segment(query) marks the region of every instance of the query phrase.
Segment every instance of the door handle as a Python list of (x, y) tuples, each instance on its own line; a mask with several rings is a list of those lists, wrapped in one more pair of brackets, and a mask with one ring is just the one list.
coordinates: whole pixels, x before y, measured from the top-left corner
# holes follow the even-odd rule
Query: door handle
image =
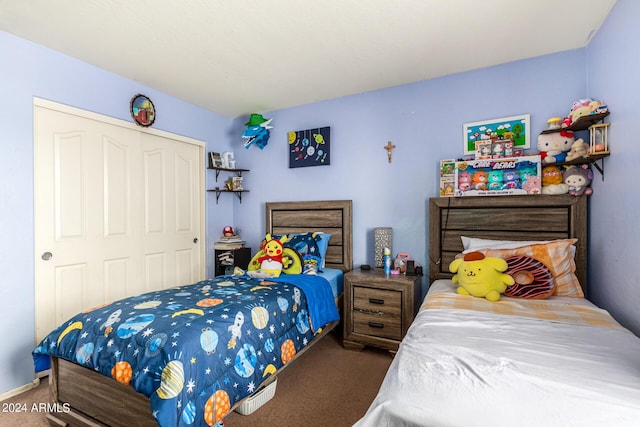
[(199, 242), (197, 241), (199, 241), (197, 237), (193, 239), (193, 243), (195, 244)]
[(42, 259), (46, 261), (50, 260), (52, 257), (53, 256), (52, 253), (47, 251), (48, 252), (44, 252), (41, 256)]

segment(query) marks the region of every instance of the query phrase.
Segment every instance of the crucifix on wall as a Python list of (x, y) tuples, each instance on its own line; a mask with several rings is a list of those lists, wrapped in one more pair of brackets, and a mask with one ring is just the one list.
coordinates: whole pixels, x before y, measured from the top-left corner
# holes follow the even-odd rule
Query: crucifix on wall
[(387, 151), (388, 159), (388, 163), (391, 163), (392, 161), (392, 150), (397, 147), (390, 142), (392, 141), (388, 141), (387, 145), (382, 148), (385, 148)]

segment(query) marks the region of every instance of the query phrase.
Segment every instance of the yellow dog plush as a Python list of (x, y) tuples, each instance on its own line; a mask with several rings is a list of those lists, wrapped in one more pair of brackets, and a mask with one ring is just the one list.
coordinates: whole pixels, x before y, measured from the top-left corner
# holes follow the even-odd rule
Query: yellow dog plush
[(480, 252), (471, 252), (464, 255), (464, 257), (456, 259), (450, 263), (449, 268), (450, 272), (457, 273), (452, 277), (453, 284), (458, 284), (457, 293), (464, 295), (471, 295), (477, 297), (483, 297), (490, 301), (500, 301), (500, 295), (505, 291), (507, 287), (514, 284), (514, 280), (510, 275), (502, 273), (508, 268), (507, 262), (500, 258), (486, 257)]

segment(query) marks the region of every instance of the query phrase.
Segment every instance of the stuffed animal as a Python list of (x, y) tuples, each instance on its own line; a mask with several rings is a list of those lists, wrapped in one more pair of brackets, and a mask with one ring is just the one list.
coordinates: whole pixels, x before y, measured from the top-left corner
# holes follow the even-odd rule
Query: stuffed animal
[(471, 295), (477, 297), (483, 297), (490, 301), (500, 301), (500, 294), (504, 293), (507, 287), (514, 284), (514, 280), (510, 275), (502, 273), (508, 269), (508, 265), (505, 260), (500, 258), (486, 257), (480, 252), (471, 252), (466, 254), (462, 258), (458, 258), (452, 261), (449, 266), (449, 271), (455, 274), (452, 279), (453, 283), (460, 285), (456, 292), (463, 295)]
[(488, 174), (488, 189), (491, 190), (498, 190), (502, 189), (503, 183), (503, 171), (501, 170), (491, 170)]
[(460, 191), (467, 191), (471, 189), (471, 184), (472, 180), (470, 172), (466, 171), (463, 171), (459, 173), (458, 178), (458, 187)]
[(564, 130), (557, 132), (545, 133), (539, 134), (537, 146), (540, 153), (543, 163), (557, 163), (565, 161), (567, 153), (571, 148), (575, 140), (573, 131)]
[(575, 140), (571, 147), (570, 151), (568, 152), (566, 157), (566, 161), (570, 161), (586, 156), (589, 149), (589, 145), (581, 138)]
[(302, 274), (302, 261), (300, 255), (294, 250), (283, 245), (290, 239), (285, 235), (278, 239), (274, 238), (269, 234), (266, 234), (266, 238), (262, 243), (259, 250), (250, 261), (247, 274), (252, 277), (260, 277), (264, 278), (271, 277), (279, 277), (281, 273), (290, 274)]
[(569, 190), (569, 186), (563, 182), (564, 177), (561, 170), (556, 166), (551, 165), (545, 166), (542, 170), (542, 194), (549, 195), (567, 194)]
[(593, 173), (588, 165), (583, 165), (579, 166), (571, 166), (564, 171), (564, 183), (568, 185), (569, 188), (568, 193), (574, 196), (589, 195), (594, 191), (589, 186), (593, 177)]
[(503, 184), (502, 189), (515, 189), (520, 188), (520, 176), (517, 170), (506, 170), (503, 174)]
[(526, 191), (527, 194), (540, 194), (541, 192), (541, 182), (540, 177), (536, 176), (530, 176), (522, 185), (522, 189)]
[(472, 179), (472, 189), (481, 190), (487, 190), (488, 173), (485, 171), (480, 170), (482, 171), (478, 171), (474, 172)]
[(599, 101), (588, 98), (579, 100), (573, 103), (570, 113), (568, 115), (572, 123), (576, 122), (580, 117), (586, 116), (606, 111), (608, 108)]

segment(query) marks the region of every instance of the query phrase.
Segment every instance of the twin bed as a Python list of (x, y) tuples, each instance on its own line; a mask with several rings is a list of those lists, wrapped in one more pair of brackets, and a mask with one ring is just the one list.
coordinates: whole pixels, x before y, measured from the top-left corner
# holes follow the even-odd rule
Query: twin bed
[[(607, 312), (596, 307), (581, 296), (586, 294), (587, 199), (569, 196), (439, 198), (430, 200), (430, 289), (420, 310), (402, 342), (376, 398), (357, 426), (632, 426), (640, 421), (640, 339), (617, 323)], [(557, 283), (555, 294), (545, 299), (516, 299), (503, 296), (499, 302), (457, 294), (448, 267), (455, 256), (465, 251), (479, 250), (488, 256), (527, 255), (546, 259)]]
[(246, 277), (219, 277), (190, 285), (147, 293), (86, 310), (57, 328), (43, 340), (34, 353), (36, 363), (51, 356), (50, 390), (53, 404), (47, 416), (50, 425), (109, 426), (213, 426), (252, 395), (275, 379), (278, 373), (338, 324), (342, 305), (342, 274), (352, 269), (351, 201), (266, 203), (266, 230), (273, 235), (321, 232), (331, 235), (324, 259), (324, 271), (318, 275), (282, 275), (276, 279), (262, 279)]
[[(569, 196), (434, 198), (429, 201), (429, 291), (414, 321), (402, 342), (373, 404), (356, 426), (634, 426), (640, 418), (640, 339), (622, 327), (605, 311), (594, 306), (583, 296), (587, 295), (587, 199)], [(234, 335), (219, 333), (216, 351), (186, 359), (176, 359), (179, 350), (168, 348), (169, 360), (182, 360), (182, 373), (162, 372), (158, 366), (153, 377), (160, 391), (151, 392), (152, 401), (163, 395), (179, 404), (167, 412), (175, 414), (175, 422), (162, 422), (163, 425), (211, 425), (246, 399), (245, 393), (235, 392), (234, 383), (257, 390), (269, 383), (286, 364), (281, 359), (286, 354), (288, 364), (334, 327), (337, 320), (312, 331), (312, 321), (299, 320), (299, 312), (313, 310), (304, 302), (308, 298), (294, 299), (293, 292), (299, 285), (278, 283), (247, 284), (251, 297), (263, 292), (263, 287), (281, 287), (282, 293), (276, 296), (276, 306), (268, 306), (266, 294), (263, 299), (251, 299), (238, 306), (247, 309), (242, 336), (236, 336), (235, 360), (223, 355)], [(52, 425), (121, 426), (158, 425), (150, 410), (150, 399), (110, 377), (95, 372), (76, 362), (54, 357), (50, 382), (53, 401), (65, 405), (47, 415)], [(503, 296), (499, 303), (457, 294), (447, 266), (462, 251), (483, 250), (489, 257), (525, 253), (548, 263), (557, 283), (555, 294), (547, 299), (516, 299)], [(266, 230), (275, 235), (321, 231), (332, 235), (326, 256), (326, 268), (344, 272), (351, 269), (351, 201), (268, 203), (266, 206)], [(190, 384), (192, 359), (219, 358), (220, 368), (231, 368), (197, 393)], [(272, 315), (290, 326), (285, 328), (283, 338), (273, 339), (273, 350), (262, 337), (258, 341), (245, 340), (249, 336), (269, 335), (268, 328), (262, 328), (261, 308), (254, 317), (253, 309), (263, 306), (269, 317), (264, 317), (270, 325)], [(174, 319), (187, 319), (196, 327), (195, 350), (212, 350), (214, 341), (197, 313), (187, 313)], [(151, 338), (161, 332), (152, 330), (140, 343), (140, 353), (154, 351), (172, 341)], [(212, 289), (240, 288), (245, 285), (214, 282), (197, 284), (191, 291), (201, 297)], [(331, 295), (341, 311), (342, 297), (340, 274)], [(298, 305), (293, 318), (284, 317), (283, 305)], [(157, 294), (139, 301), (142, 307), (155, 304)], [(107, 332), (99, 327), (109, 318), (94, 323), (99, 334)], [(60, 338), (60, 330), (53, 340), (64, 346), (65, 337)], [(289, 353), (283, 344), (289, 340), (294, 343)], [(141, 340), (148, 328), (137, 331)], [(67, 333), (69, 336), (79, 331), (72, 328)], [(279, 305), (277, 296), (287, 299)], [(78, 319), (64, 326), (63, 332)], [(245, 377), (252, 370), (258, 375)], [(238, 349), (253, 347), (241, 353)], [(261, 359), (267, 353), (272, 359)]]

